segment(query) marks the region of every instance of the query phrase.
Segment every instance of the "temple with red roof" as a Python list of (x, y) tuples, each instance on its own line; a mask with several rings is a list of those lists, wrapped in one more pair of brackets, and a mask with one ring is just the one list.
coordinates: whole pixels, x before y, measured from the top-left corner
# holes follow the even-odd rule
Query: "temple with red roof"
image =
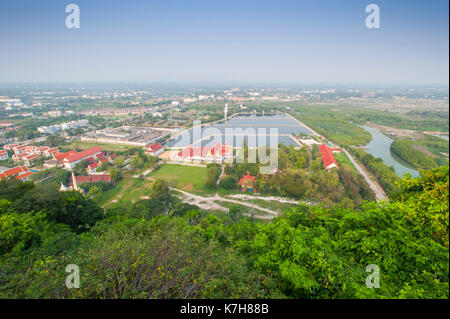
[(94, 147), (80, 152), (79, 152), (71, 154), (64, 158), (62, 161), (63, 164), (66, 169), (72, 169), (75, 165), (84, 160), (86, 160), (94, 157), (102, 152), (101, 148), (97, 146)]

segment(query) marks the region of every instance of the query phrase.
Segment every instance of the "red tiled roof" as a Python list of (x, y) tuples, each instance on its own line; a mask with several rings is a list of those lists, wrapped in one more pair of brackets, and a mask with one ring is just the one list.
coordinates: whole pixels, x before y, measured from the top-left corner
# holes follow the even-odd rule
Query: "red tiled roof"
[(67, 157), (73, 154), (78, 153), (74, 150), (70, 150), (70, 151), (64, 153), (58, 152), (55, 153), (53, 157), (54, 157), (54, 159), (58, 160), (62, 160)]
[(92, 175), (91, 177), (91, 181), (94, 182), (104, 181), (105, 182), (111, 182), (111, 176), (107, 174), (104, 174), (100, 175)]
[(332, 153), (332, 151), (326, 144), (322, 144), (319, 148), (320, 153), (321, 151), (322, 157), (322, 158), (325, 168), (328, 168), (334, 164), (337, 167), (339, 167)]
[(75, 176), (77, 183), (90, 182), (90, 176)]
[(34, 159), (38, 157), (38, 154), (31, 154), (33, 155), (29, 155), (25, 158), (28, 160)]
[[(108, 174), (101, 174), (97, 175), (93, 175), (75, 176), (77, 183), (77, 184), (81, 183), (98, 182), (111, 182), (111, 176)], [(69, 184), (70, 187), (72, 184), (72, 180)]]
[(88, 165), (89, 169), (93, 169), (98, 167), (98, 163), (94, 162), (95, 163), (92, 163)]
[(26, 173), (25, 173), (21, 175), (16, 176), (16, 178), (21, 180), (22, 179), (27, 177), (35, 173), (31, 172), (28, 172)]
[(64, 159), (64, 162), (72, 163), (73, 162), (86, 158), (95, 154), (102, 151), (100, 147), (96, 146), (87, 150), (82, 151), (71, 155)]
[(243, 185), (245, 182), (250, 181), (253, 183), (255, 181), (255, 177), (250, 175), (248, 172), (247, 175), (243, 176), (239, 181), (238, 183), (239, 185)]
[(29, 169), (25, 166), (18, 166), (4, 171), (1, 173), (0, 174), (0, 179), (5, 179), (11, 176), (23, 174), (29, 172)]
[(158, 143), (151, 145), (147, 145), (147, 150), (151, 151), (152, 152), (158, 151), (159, 150), (163, 148), (163, 146), (159, 143)]
[(1, 150), (0, 152), (0, 156), (3, 156), (7, 154), (7, 151), (5, 150)]

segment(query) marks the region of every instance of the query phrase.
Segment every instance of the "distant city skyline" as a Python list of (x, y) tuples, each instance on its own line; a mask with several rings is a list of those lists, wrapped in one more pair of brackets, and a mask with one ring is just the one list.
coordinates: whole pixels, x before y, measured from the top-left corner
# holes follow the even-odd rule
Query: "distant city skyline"
[[(131, 0), (126, 2), (73, 0), (67, 2), (19, 0), (0, 2), (0, 83), (26, 82), (73, 83), (86, 82), (143, 83), (221, 85), (297, 85), (350, 86), (379, 85), (448, 86), (449, 62), (448, 1), (363, 1), (359, 0), (289, 1), (214, 1), (192, 0), (145, 1)], [(80, 29), (66, 29), (65, 6), (75, 2), (81, 9)], [(371, 3), (379, 5), (381, 13), (380, 29), (366, 29), (366, 6)]]

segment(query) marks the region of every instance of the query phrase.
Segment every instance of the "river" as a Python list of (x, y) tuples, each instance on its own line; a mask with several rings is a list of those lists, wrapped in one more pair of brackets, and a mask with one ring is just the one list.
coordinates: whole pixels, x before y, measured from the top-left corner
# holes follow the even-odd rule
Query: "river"
[(368, 149), (366, 151), (374, 156), (382, 159), (385, 164), (389, 166), (393, 166), (396, 173), (401, 177), (408, 172), (414, 177), (419, 176), (419, 171), (413, 168), (406, 163), (397, 156), (390, 151), (390, 147), (393, 140), (388, 137), (375, 128), (367, 126), (361, 126), (372, 135), (372, 139), (367, 145)]

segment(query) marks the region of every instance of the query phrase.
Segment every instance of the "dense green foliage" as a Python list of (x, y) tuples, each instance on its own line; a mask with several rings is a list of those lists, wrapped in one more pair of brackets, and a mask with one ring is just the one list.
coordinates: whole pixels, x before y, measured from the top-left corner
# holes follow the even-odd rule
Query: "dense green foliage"
[(351, 117), (354, 122), (363, 124), (368, 121), (382, 125), (404, 129), (409, 129), (423, 131), (448, 131), (449, 129), (448, 111), (409, 111), (404, 114), (395, 113), (387, 111), (374, 109), (360, 108), (349, 107), (344, 109), (346, 113), (351, 115)]
[(215, 188), (217, 184), (217, 182), (221, 174), (222, 170), (221, 165), (216, 163), (211, 163), (207, 165), (207, 170), (206, 185), (211, 188)]
[(416, 148), (413, 141), (407, 140), (398, 139), (393, 141), (390, 147), (392, 152), (398, 156), (403, 160), (408, 163), (412, 166), (419, 169), (435, 168), (437, 165), (433, 158)]
[(344, 164), (339, 170), (325, 170), (323, 164), (320, 152), (318, 150), (317, 145), (310, 150), (307, 148), (296, 149), (292, 146), (286, 146), (280, 145), (278, 149), (278, 169), (276, 173), (267, 175), (259, 174), (259, 163), (240, 163), (234, 164), (225, 168), (225, 174), (229, 176), (221, 182), (218, 186), (228, 189), (236, 189), (236, 182), (244, 175), (248, 173), (256, 177), (254, 187), (259, 193), (290, 197), (303, 200), (315, 202), (319, 202), (325, 205), (330, 206), (337, 203), (346, 207), (358, 207), (365, 201), (374, 200), (374, 194), (364, 179), (349, 166)]
[(358, 145), (365, 145), (371, 140), (371, 136), (369, 132), (351, 122), (351, 119), (346, 115), (340, 112), (333, 112), (330, 107), (324, 106), (308, 107), (310, 106), (301, 106), (294, 104), (286, 103), (295, 108), (299, 112), (294, 114), (293, 115), (306, 124), (328, 139), (333, 141), (343, 146)]
[[(160, 215), (150, 214), (136, 214), (134, 208), (119, 207), (109, 210), (103, 220), (97, 220), (94, 227), (83, 229), (81, 233), (48, 215), (50, 205), (42, 197), (40, 205), (26, 213), (14, 204), (35, 190), (34, 184), (8, 181), (0, 185), (0, 298), (265, 298), (448, 298), (449, 284), (448, 215), (449, 167), (445, 166), (431, 171), (423, 171), (420, 178), (406, 178), (400, 181), (398, 195), (389, 203), (365, 203), (357, 210), (336, 206), (332, 207), (300, 205), (268, 223), (259, 223), (239, 216), (239, 212), (233, 211), (233, 218), (225, 221), (197, 210), (186, 210), (181, 214), (175, 214), (172, 205)], [(81, 280), (79, 289), (67, 289), (65, 268), (69, 263), (80, 266)], [(380, 270), (380, 288), (367, 288), (365, 284), (368, 264), (376, 264)], [(151, 193), (156, 199), (166, 198), (172, 203), (165, 183), (161, 180)], [(63, 202), (64, 209), (71, 205), (76, 193), (67, 193), (69, 200)], [(86, 205), (79, 205), (79, 213), (90, 211)]]
[(414, 140), (396, 139), (391, 145), (391, 151), (401, 158), (401, 159), (418, 169), (427, 169), (434, 168), (440, 165), (444, 165), (448, 163), (448, 158), (443, 157), (443, 153), (449, 154), (449, 146), (448, 142), (440, 138), (428, 135), (426, 135), (424, 139)]
[(363, 165), (377, 178), (383, 187), (386, 192), (391, 196), (397, 193), (398, 189), (396, 184), (399, 180), (399, 178), (392, 167), (388, 167), (382, 160), (381, 158), (377, 158), (361, 149), (357, 148), (353, 148), (350, 150)]

